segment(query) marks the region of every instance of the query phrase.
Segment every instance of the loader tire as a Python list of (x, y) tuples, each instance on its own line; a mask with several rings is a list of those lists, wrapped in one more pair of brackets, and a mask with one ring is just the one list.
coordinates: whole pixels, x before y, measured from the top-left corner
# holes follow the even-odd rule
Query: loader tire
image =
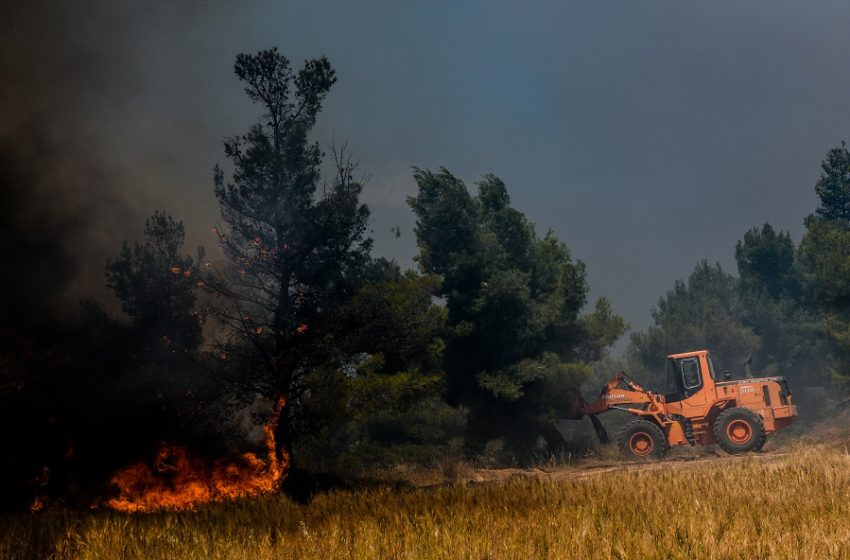
[(625, 456), (638, 459), (658, 459), (664, 456), (668, 449), (668, 442), (664, 433), (658, 425), (650, 421), (637, 419), (628, 423), (621, 431), (618, 438), (619, 449)]
[(728, 453), (735, 454), (758, 451), (763, 447), (766, 441), (766, 436), (763, 419), (756, 413), (750, 409), (739, 407), (735, 407), (722, 411), (715, 421), (713, 427), (715, 438), (721, 448)]

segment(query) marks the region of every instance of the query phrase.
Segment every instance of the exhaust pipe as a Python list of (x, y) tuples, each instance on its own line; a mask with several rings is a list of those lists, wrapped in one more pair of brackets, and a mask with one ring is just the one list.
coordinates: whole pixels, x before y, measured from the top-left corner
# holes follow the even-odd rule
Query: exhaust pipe
[(744, 363), (746, 375), (746, 379), (753, 379), (752, 369), (751, 371), (752, 356), (748, 355), (745, 360)]

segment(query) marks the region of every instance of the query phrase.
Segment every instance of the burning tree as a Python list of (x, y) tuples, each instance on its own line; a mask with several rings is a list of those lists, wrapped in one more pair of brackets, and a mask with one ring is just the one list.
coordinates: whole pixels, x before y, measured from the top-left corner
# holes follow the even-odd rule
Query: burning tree
[[(191, 351), (197, 348), (201, 341), (201, 318), (196, 306), (196, 284), (198, 280), (198, 268), (193, 258), (180, 254), (185, 238), (184, 224), (163, 212), (155, 212), (145, 223), (144, 243), (137, 243), (132, 247), (125, 241), (119, 256), (108, 260), (106, 271), (107, 284), (121, 301), (122, 310), (131, 318), (136, 337), (145, 345), (159, 347), (176, 347), (182, 352)], [(203, 251), (199, 249), (199, 257), (203, 259)]]
[(225, 140), (225, 152), (232, 165), (232, 177), (226, 181), (223, 169), (215, 167), (215, 191), (225, 225), (216, 229), (228, 265), (221, 267), (208, 265), (207, 287), (219, 296), (212, 312), (224, 326), (228, 336), (219, 341), (221, 359), (241, 362), (247, 374), (243, 386), (274, 399), (284, 398), (287, 402), (274, 435), (281, 455), (290, 455), (292, 407), (297, 407), (305, 373), (313, 362), (322, 358), (315, 348), (328, 329), (329, 311), (353, 293), (352, 279), (369, 259), (370, 240), (365, 237), (369, 211), (359, 200), (362, 185), (353, 179), (354, 164), (335, 151), (336, 175), (329, 184), (322, 181), (323, 154), (318, 144), (307, 138), (329, 90), (336, 80), (334, 71), (326, 58), (308, 60), (296, 74), (285, 56), (273, 49), (236, 57), (235, 72), (250, 99), (262, 107), (264, 114), (246, 133)]

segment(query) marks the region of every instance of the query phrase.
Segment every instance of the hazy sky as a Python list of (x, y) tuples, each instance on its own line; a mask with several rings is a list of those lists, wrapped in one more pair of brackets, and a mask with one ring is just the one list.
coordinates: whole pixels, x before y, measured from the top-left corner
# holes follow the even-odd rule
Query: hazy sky
[[(551, 228), (587, 266), (593, 296), (605, 295), (633, 327), (644, 328), (659, 297), (704, 257), (734, 272), (734, 244), (747, 229), (768, 221), (800, 240), (803, 218), (817, 205), (813, 189), (825, 151), (850, 137), (850, 3), (845, 1), (619, 2), (222, 2), (184, 3), (179, 9), (155, 2), (103, 3), (87, 12), (37, 3), (6, 23), (20, 44), (2, 43), (7, 67), (27, 40), (42, 50), (24, 70), (5, 71), (24, 88), (40, 88), (39, 95), (73, 115), (63, 129), (107, 168), (89, 188), (109, 191), (112, 206), (86, 206), (100, 251), (115, 252), (123, 238), (141, 230), (145, 215), (160, 207), (185, 220), (194, 242), (212, 244), (209, 232), (218, 217), (211, 182), (213, 164), (224, 161), (221, 138), (244, 130), (257, 114), (231, 72), (235, 54), (276, 46), (299, 67), (303, 59), (326, 54), (339, 75), (320, 117), (314, 137), (324, 143), (347, 141), (370, 178), (364, 197), (372, 209), (376, 251), (409, 266), (415, 251), (412, 215), (404, 200), (416, 190), (409, 167), (444, 167), (471, 183), (487, 172), (506, 181), (515, 206), (529, 216), (541, 234)], [(398, 240), (389, 232), (396, 224), (402, 229)]]

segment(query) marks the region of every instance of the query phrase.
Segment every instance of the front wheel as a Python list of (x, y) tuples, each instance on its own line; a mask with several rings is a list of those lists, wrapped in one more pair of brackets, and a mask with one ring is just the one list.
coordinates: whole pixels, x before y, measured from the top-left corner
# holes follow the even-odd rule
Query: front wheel
[(636, 419), (627, 424), (620, 433), (618, 438), (619, 448), (624, 455), (639, 459), (662, 458), (668, 449), (667, 439), (660, 427), (656, 423), (641, 419)]
[(763, 447), (766, 441), (766, 434), (762, 418), (752, 410), (740, 407), (734, 407), (721, 412), (714, 423), (714, 435), (720, 447), (728, 453), (734, 454), (758, 451)]

